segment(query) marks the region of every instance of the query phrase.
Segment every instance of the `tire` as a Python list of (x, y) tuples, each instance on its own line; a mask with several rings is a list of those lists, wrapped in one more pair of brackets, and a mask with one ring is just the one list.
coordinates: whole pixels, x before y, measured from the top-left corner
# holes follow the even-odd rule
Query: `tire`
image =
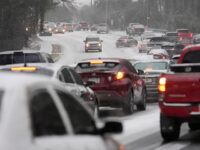
[(188, 123), (188, 125), (191, 131), (192, 129), (193, 131), (196, 130), (200, 129), (200, 123)]
[(142, 102), (138, 104), (137, 105), (137, 110), (142, 111), (146, 110), (146, 104), (147, 94), (145, 89), (142, 96)]
[(135, 105), (134, 102), (134, 95), (132, 91), (131, 91), (128, 96), (127, 101), (128, 102), (124, 105), (123, 110), (124, 113), (130, 115), (134, 113), (134, 108), (135, 110), (134, 105)]
[(160, 114), (160, 130), (162, 138), (166, 141), (172, 141), (178, 139), (180, 135), (180, 125), (181, 125), (179, 121), (174, 118), (165, 116), (162, 114)]

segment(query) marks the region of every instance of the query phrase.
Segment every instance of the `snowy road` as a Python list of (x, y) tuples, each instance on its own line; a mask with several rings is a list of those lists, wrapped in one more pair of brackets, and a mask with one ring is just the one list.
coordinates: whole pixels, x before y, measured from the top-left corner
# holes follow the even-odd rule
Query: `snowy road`
[[(164, 143), (160, 135), (159, 128), (159, 109), (157, 104), (149, 104), (146, 111), (140, 112), (135, 112), (133, 115), (124, 117), (123, 116), (117, 117), (122, 120), (124, 127), (124, 132), (120, 135), (114, 135), (114, 137), (126, 147), (126, 150), (155, 150), (153, 149), (160, 150), (186, 150), (190, 149), (191, 150), (195, 150), (200, 149), (200, 131), (196, 132), (189, 131), (187, 124), (183, 124), (182, 126), (180, 139), (176, 141), (169, 143)], [(112, 32), (109, 34), (101, 34), (99, 35), (103, 42), (103, 49), (101, 53), (97, 52), (85, 53), (84, 49), (84, 45), (83, 41), (88, 34), (96, 34), (96, 33), (79, 31), (77, 32), (54, 35), (51, 37), (41, 37), (42, 40), (41, 45), (41, 51), (51, 52), (51, 44), (58, 44), (62, 46), (63, 54), (58, 62), (58, 63), (62, 63), (67, 65), (71, 64), (71, 65), (78, 61), (82, 59), (89, 58), (110, 57), (114, 57), (131, 59), (133, 58), (141, 60), (147, 59), (151, 59), (151, 57), (144, 54), (139, 54), (137, 47), (125, 48), (116, 48), (115, 43), (116, 39), (121, 35), (126, 35), (122, 32)]]

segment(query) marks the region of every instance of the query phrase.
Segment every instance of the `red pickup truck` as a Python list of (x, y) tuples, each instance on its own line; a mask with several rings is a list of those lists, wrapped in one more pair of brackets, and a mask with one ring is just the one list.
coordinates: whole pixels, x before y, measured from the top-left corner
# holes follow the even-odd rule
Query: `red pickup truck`
[(187, 29), (176, 29), (176, 33), (177, 31), (179, 38), (180, 36), (180, 41), (184, 39), (186, 39), (191, 40), (193, 37), (193, 33), (191, 32)]
[(187, 122), (191, 130), (200, 129), (200, 71), (200, 46), (192, 46), (185, 48), (182, 52), (178, 62), (180, 64), (171, 65), (171, 73), (166, 74), (162, 74), (159, 79), (159, 85), (158, 83), (159, 93), (159, 106), (161, 111), (160, 116), (160, 131), (162, 136), (165, 141), (169, 141), (174, 140), (179, 138), (180, 130), (182, 122)]

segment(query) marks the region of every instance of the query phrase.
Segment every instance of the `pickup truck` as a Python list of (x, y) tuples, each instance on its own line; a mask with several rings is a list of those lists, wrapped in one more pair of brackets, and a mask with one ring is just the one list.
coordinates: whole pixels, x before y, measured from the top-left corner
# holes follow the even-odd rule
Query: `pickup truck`
[(179, 38), (180, 36), (180, 40), (186, 39), (191, 40), (193, 37), (193, 33), (188, 30), (190, 29), (176, 29), (176, 33), (177, 31)]
[(159, 95), (159, 106), (161, 111), (160, 114), (160, 131), (162, 136), (165, 141), (170, 141), (175, 140), (179, 138), (181, 125), (182, 123), (187, 122), (190, 129), (195, 130), (200, 129), (200, 71), (200, 46), (196, 45), (188, 47), (183, 50), (177, 64), (171, 65), (171, 73), (162, 74), (159, 79), (158, 83)]

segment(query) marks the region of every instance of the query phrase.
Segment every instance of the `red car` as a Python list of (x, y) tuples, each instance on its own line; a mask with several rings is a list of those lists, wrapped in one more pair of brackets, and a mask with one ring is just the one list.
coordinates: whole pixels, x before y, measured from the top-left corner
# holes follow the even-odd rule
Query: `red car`
[(105, 106), (114, 107), (119, 108), (117, 107), (123, 108), (124, 112), (129, 114), (133, 113), (134, 109), (135, 104), (136, 105), (138, 110), (145, 110), (146, 108), (146, 88), (143, 80), (138, 75), (136, 70), (135, 69), (128, 60), (124, 59), (112, 58), (103, 58), (99, 59), (90, 59), (84, 60), (78, 63), (75, 69), (81, 76), (84, 81), (87, 82), (91, 82), (96, 83), (90, 87), (95, 91), (95, 92), (99, 101), (99, 106)]
[(191, 32), (187, 29), (176, 29), (176, 33), (177, 31), (179, 38), (180, 36), (180, 41), (184, 39), (186, 39), (191, 40), (193, 37), (193, 33)]

